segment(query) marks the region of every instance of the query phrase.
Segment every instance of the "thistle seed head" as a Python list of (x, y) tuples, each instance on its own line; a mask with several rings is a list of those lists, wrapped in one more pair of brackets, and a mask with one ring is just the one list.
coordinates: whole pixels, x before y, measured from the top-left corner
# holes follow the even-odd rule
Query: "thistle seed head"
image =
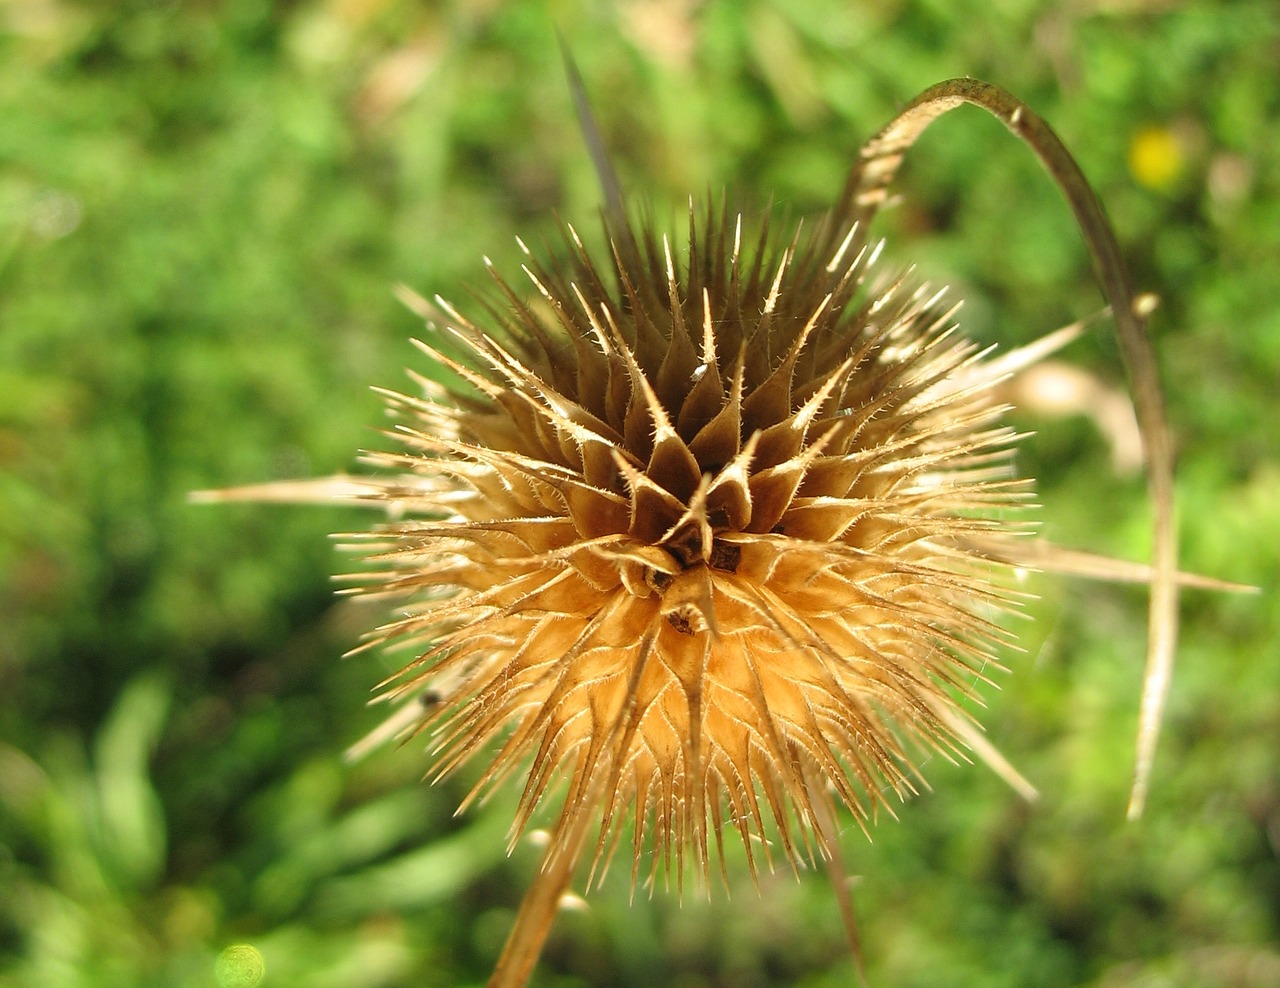
[(804, 853), (834, 797), (864, 821), (883, 795), (914, 790), (921, 752), (962, 747), (973, 731), (957, 704), (992, 662), (1003, 633), (992, 618), (1013, 603), (997, 546), (1024, 533), (1029, 486), (1010, 475), (1011, 429), (1001, 425), (987, 356), (958, 335), (944, 294), (905, 278), (872, 278), (876, 253), (858, 223), (831, 219), (778, 239), (765, 225), (750, 235), (721, 208), (694, 222), (682, 251), (654, 233), (610, 228), (611, 250), (603, 264), (566, 228), (567, 262), (545, 265), (525, 249), (531, 301), (495, 274), (502, 301), (474, 321), (443, 302), (427, 351), (456, 378), (448, 388), (423, 380), (424, 397), (388, 394), (402, 451), (370, 457), (385, 473), (378, 494), (404, 514), (370, 536), (376, 568), (361, 579), (365, 589), (404, 597), (402, 615), (376, 632), (374, 642), (413, 642), (419, 656), (386, 687), (393, 698), (434, 690), (439, 699), (412, 728), (437, 730), (439, 775), (495, 749), (471, 797), (526, 769), (514, 835), (559, 782), (563, 783), (562, 830), (581, 814), (601, 816), (597, 860), (607, 859), (623, 817), (634, 817), (633, 877), (651, 845), (653, 868), (691, 856), (704, 873), (726, 826), (738, 832), (751, 858), (768, 829), (791, 858)]
[[(1020, 565), (1150, 585), (1149, 634), (1130, 816), (1142, 814), (1173, 665), (1179, 585), (1238, 591), (1253, 589), (1179, 572), (1173, 512), (1173, 453), (1154, 356), (1143, 326), (1152, 301), (1133, 292), (1111, 225), (1075, 161), (1043, 119), (1006, 91), (973, 79), (952, 79), (925, 90), (863, 147), (830, 218), (780, 240), (765, 222), (750, 235), (721, 208), (693, 221), (683, 250), (649, 230), (636, 235), (572, 63), (569, 82), (605, 194), (607, 249), (594, 259), (570, 227), (565, 232), (566, 260), (542, 264), (526, 249), (529, 292), (494, 276), (499, 295), (474, 322), (444, 302), (407, 299), (436, 325), (424, 350), (455, 378), (448, 387), (416, 375), (421, 397), (386, 392), (400, 450), (369, 456), (380, 476), (267, 484), (198, 494), (196, 498), (381, 503), (395, 521), (355, 537), (372, 560), (354, 590), (397, 599), (400, 616), (366, 641), (413, 646), (417, 658), (384, 684), (383, 698), (409, 700), (369, 740), (434, 730), (439, 776), (492, 751), (468, 802), (521, 770), (526, 774), (512, 839), (554, 790), (564, 795), (549, 846), (489, 984), (501, 988), (526, 984), (592, 823), (599, 822), (595, 861), (607, 863), (628, 816), (634, 818), (633, 882), (650, 847), (652, 869), (675, 862), (679, 885), (688, 851), (704, 877), (727, 829), (739, 833), (752, 867), (770, 829), (791, 861), (817, 851), (839, 890), (845, 884), (833, 812), (843, 802), (863, 825), (885, 797), (914, 789), (923, 755), (972, 750), (1026, 796), (1035, 792), (994, 750), (960, 706), (1006, 639), (996, 619), (1019, 601), (1007, 577)], [(944, 296), (906, 278), (875, 278), (865, 224), (880, 208), (904, 154), (934, 119), (966, 103), (993, 113), (1038, 156), (1069, 205), (1092, 255), (1128, 372), (1154, 509), (1152, 565), (1113, 560), (1026, 539), (1030, 488), (1011, 474), (1012, 431), (1003, 426), (993, 385), (1071, 340), (1076, 325), (995, 360), (958, 336)], [(837, 896), (856, 963), (860, 938), (847, 897)]]

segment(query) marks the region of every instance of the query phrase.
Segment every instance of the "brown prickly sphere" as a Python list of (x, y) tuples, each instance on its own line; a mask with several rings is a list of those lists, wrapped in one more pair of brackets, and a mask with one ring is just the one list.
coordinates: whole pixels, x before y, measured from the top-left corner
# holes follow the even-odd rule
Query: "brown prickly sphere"
[[(1019, 566), (1151, 585), (1146, 666), (1129, 817), (1142, 815), (1173, 668), (1180, 585), (1246, 592), (1253, 588), (1178, 572), (1172, 442), (1145, 320), (1153, 299), (1135, 294), (1114, 234), (1082, 171), (1046, 122), (1010, 93), (976, 79), (949, 79), (922, 92), (861, 149), (830, 218), (781, 241), (764, 226), (744, 241), (741, 221), (711, 209), (678, 251), (648, 230), (637, 237), (572, 63), (569, 80), (605, 197), (609, 249), (593, 260), (570, 227), (564, 262), (525, 264), (533, 289), (518, 291), (495, 274), (500, 296), (476, 323), (443, 302), (410, 301), (434, 326), (425, 351), (456, 378), (449, 388), (417, 375), (421, 398), (387, 392), (402, 452), (370, 455), (379, 477), (340, 476), (197, 493), (196, 499), (382, 504), (395, 521), (352, 538), (371, 560), (354, 590), (397, 602), (399, 616), (361, 646), (392, 643), (417, 649), (417, 658), (384, 684), (383, 698), (403, 705), (352, 753), (391, 736), (433, 732), (438, 777), (490, 753), (470, 800), (515, 774), (525, 777), (513, 841), (548, 793), (562, 794), (562, 810), (488, 986), (514, 988), (527, 984), (593, 824), (599, 825), (595, 865), (606, 864), (634, 817), (633, 883), (648, 856), (651, 874), (675, 864), (680, 887), (687, 851), (704, 879), (728, 829), (740, 834), (753, 871), (773, 832), (787, 858), (821, 857), (831, 877), (858, 972), (862, 956), (833, 811), (842, 802), (862, 825), (881, 800), (913, 790), (922, 754), (972, 751), (1028, 798), (1035, 790), (993, 748), (960, 705), (1008, 637), (994, 621), (1020, 600), (1008, 577)], [(1031, 488), (1011, 474), (1012, 431), (1000, 425), (995, 385), (1071, 341), (1083, 324), (1066, 327), (997, 360), (958, 337), (942, 295), (903, 280), (868, 279), (875, 258), (862, 225), (879, 211), (903, 156), (934, 119), (963, 104), (986, 109), (1035, 153), (1068, 203), (1091, 254), (1128, 374), (1153, 505), (1151, 566), (1076, 552), (1027, 537)]]
[(523, 771), (524, 789), (513, 836), (559, 779), (567, 781), (562, 829), (580, 814), (602, 814), (597, 858), (611, 854), (623, 817), (636, 817), (633, 877), (651, 844), (653, 869), (691, 851), (699, 872), (708, 871), (708, 838), (734, 828), (751, 855), (769, 844), (749, 839), (774, 829), (787, 856), (803, 854), (834, 796), (863, 820), (885, 791), (911, 791), (920, 753), (965, 743), (973, 728), (955, 704), (983, 674), (1003, 633), (991, 620), (1012, 601), (997, 547), (1024, 534), (1029, 486), (1010, 477), (1011, 430), (1001, 426), (982, 352), (958, 336), (942, 294), (904, 279), (867, 284), (876, 253), (857, 226), (827, 220), (779, 241), (765, 228), (750, 237), (721, 211), (694, 223), (683, 252), (651, 233), (611, 230), (612, 255), (598, 264), (569, 228), (566, 263), (542, 265), (526, 250), (531, 302), (497, 278), (504, 300), (476, 323), (444, 304), (428, 351), (458, 378), (448, 389), (423, 380), (424, 399), (389, 394), (404, 452), (371, 457), (389, 471), (379, 496), (396, 503), (401, 519), (371, 534), (378, 569), (362, 579), (365, 591), (404, 595), (403, 615), (377, 632), (374, 642), (416, 642), (420, 656), (387, 687), (392, 697), (432, 690), (441, 700), (414, 727), (437, 729), (439, 775), (476, 756), (490, 760), (473, 795)]

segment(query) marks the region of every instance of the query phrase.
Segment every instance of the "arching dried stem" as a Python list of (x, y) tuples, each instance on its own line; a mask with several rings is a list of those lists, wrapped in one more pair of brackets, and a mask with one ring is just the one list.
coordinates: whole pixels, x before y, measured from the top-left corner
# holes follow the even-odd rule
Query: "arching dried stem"
[(922, 92), (890, 124), (864, 146), (847, 185), (840, 207), (853, 217), (870, 216), (881, 206), (903, 157), (929, 124), (947, 111), (966, 103), (985, 109), (1000, 120), (1035, 153), (1065, 197), (1084, 236), (1105, 297), (1112, 311), (1145, 450), (1149, 488), (1154, 511), (1148, 642), (1134, 776), (1128, 808), (1129, 819), (1140, 817), (1149, 787), (1151, 771), (1173, 667), (1178, 625), (1177, 543), (1174, 515), (1174, 455), (1154, 353), (1144, 330), (1152, 299), (1134, 292), (1112, 228), (1090, 186), (1071, 154), (1047, 123), (1011, 94), (989, 83), (965, 78), (942, 82)]

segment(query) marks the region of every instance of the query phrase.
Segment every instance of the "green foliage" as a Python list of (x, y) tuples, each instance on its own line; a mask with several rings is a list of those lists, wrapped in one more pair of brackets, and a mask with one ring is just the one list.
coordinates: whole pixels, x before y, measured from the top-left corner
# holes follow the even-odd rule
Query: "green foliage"
[[(1164, 298), (1153, 324), (1181, 449), (1179, 493), (1185, 567), (1264, 587), (1261, 597), (1187, 593), (1180, 662), (1146, 820), (1123, 824), (1145, 627), (1141, 592), (1041, 578), (1023, 644), (987, 713), (992, 737), (1046, 795), (1031, 808), (973, 766), (929, 765), (933, 790), (847, 844), (873, 983), (886, 986), (1257, 985), (1280, 983), (1280, 650), (1280, 452), (1274, 436), (1280, 321), (1273, 283), (1280, 251), (1278, 13), (1270, 1), (1060, 5), (1045, 0), (652, 2), (251, 2), (85, 4), (42, 0), (0, 6), (0, 987), (212, 986), (224, 947), (250, 943), (265, 957), (265, 986), (479, 985), (486, 977), (537, 856), (526, 843), (504, 857), (509, 797), (452, 818), (466, 781), (428, 788), (419, 744), (347, 766), (340, 752), (378, 721), (363, 701), (394, 658), (336, 659), (378, 615), (331, 597), (329, 532), (364, 524), (335, 510), (189, 505), (188, 490), (347, 470), (381, 418), (370, 384), (397, 386), (417, 324), (391, 299), (394, 282), (459, 299), (483, 281), (482, 254), (512, 271), (516, 231), (535, 243), (554, 234), (556, 212), (591, 234), (599, 194), (576, 129), (553, 32), (558, 24), (579, 60), (627, 188), (660, 219), (680, 216), (688, 195), (725, 189), (733, 205), (813, 213), (835, 197), (855, 149), (913, 93), (952, 74), (985, 77), (1029, 100), (1076, 151), (1116, 223), (1140, 284)], [(1087, 259), (1058, 196), (1017, 143), (975, 111), (940, 123), (907, 161), (900, 206), (882, 220), (890, 257), (956, 286), (971, 334), (1004, 344), (1026, 340), (1097, 307)], [(822, 876), (764, 875), (759, 899), (734, 859), (734, 896), (631, 895), (622, 867), (554, 932), (538, 984), (844, 985), (853, 975)], [(1040, 478), (1046, 533), (1061, 542), (1139, 559), (1147, 549), (1142, 482), (1114, 471), (1093, 425), (1025, 414), (1024, 470)], [(1116, 386), (1116, 354), (1100, 330), (1066, 358)]]

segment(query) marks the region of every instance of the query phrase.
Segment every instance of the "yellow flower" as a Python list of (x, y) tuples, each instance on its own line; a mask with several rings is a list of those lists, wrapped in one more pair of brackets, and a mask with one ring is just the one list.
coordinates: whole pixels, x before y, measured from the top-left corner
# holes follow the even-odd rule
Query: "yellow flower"
[(1151, 126), (1139, 130), (1131, 138), (1127, 157), (1129, 169), (1135, 179), (1150, 188), (1160, 191), (1168, 190), (1176, 183), (1184, 171), (1185, 157), (1181, 143), (1172, 129), (1161, 126)]

